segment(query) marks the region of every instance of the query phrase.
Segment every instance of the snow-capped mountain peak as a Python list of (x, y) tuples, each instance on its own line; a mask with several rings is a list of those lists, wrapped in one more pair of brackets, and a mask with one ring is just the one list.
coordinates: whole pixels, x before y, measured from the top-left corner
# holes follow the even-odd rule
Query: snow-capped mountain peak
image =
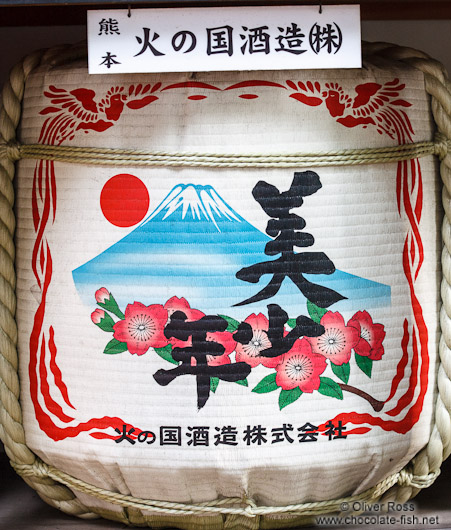
[(218, 220), (224, 221), (224, 220), (241, 222), (242, 219), (225, 202), (216, 192), (211, 186), (206, 186), (190, 184), (184, 185), (181, 184), (174, 187), (166, 197), (144, 222), (144, 224), (153, 219), (158, 218), (162, 220), (166, 220), (177, 212), (181, 215), (181, 220), (205, 220), (213, 222), (218, 231), (221, 231), (217, 223)]

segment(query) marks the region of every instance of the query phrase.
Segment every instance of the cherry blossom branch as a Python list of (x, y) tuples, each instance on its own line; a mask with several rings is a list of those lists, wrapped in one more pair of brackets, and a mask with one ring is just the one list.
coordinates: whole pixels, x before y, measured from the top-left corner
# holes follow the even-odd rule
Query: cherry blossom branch
[(344, 391), (347, 391), (357, 395), (362, 398), (366, 400), (372, 407), (374, 411), (379, 412), (384, 407), (384, 402), (378, 400), (371, 396), (367, 393), (357, 388), (347, 384), (339, 383), (340, 388)]

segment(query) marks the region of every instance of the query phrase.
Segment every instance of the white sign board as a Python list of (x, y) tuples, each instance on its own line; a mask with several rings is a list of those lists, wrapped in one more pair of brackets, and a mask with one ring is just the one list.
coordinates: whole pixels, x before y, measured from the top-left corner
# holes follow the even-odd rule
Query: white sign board
[(270, 70), (336, 68), (360, 68), (361, 62), (360, 10), (358, 5), (342, 5), (338, 6), (324, 6), (320, 13), (319, 6), (237, 7), (163, 9), (99, 10), (88, 11), (88, 40), (89, 74), (163, 72), (250, 70)]

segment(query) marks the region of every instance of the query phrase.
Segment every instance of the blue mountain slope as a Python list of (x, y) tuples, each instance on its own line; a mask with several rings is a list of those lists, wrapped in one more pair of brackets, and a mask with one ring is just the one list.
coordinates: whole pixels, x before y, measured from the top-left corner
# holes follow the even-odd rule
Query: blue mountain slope
[[(144, 304), (163, 303), (172, 296), (185, 297), (191, 305), (207, 313), (228, 314), (237, 318), (244, 318), (252, 312), (265, 311), (267, 303), (278, 303), (293, 317), (306, 311), (306, 299), (290, 279), (286, 278), (276, 296), (268, 300), (240, 307), (231, 307), (260, 291), (271, 279), (270, 275), (263, 276), (257, 285), (238, 280), (235, 275), (241, 268), (271, 259), (264, 253), (265, 245), (271, 239), (249, 223), (229, 206), (211, 186), (189, 185), (177, 185), (155, 210), (133, 231), (99, 255), (73, 271), (74, 282), (83, 301), (91, 306), (95, 303), (94, 294), (98, 288), (105, 287), (112, 292), (122, 309), (128, 304), (138, 300)], [(348, 298), (335, 304), (331, 309), (352, 311), (390, 304), (390, 287), (336, 270), (332, 275), (305, 275), (309, 280), (336, 290)]]

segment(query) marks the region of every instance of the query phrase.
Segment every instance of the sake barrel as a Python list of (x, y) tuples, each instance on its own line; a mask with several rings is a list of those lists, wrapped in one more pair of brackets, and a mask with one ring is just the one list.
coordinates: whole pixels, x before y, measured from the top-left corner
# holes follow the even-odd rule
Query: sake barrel
[[(441, 266), (439, 158), (443, 179), (449, 180), (449, 91), (443, 67), (422, 53), (380, 43), (365, 46), (364, 66), (358, 70), (325, 70), (179, 73), (89, 76), (79, 48), (34, 54), (15, 69), (4, 91), (2, 121), (2, 388), (2, 438), (15, 469), (51, 504), (82, 517), (98, 516), (140, 526), (214, 529), (292, 527), (318, 514), (340, 511), (346, 502), (405, 501), (433, 482), (449, 449), (449, 306), (449, 252), (445, 245), (442, 324), (444, 332), (438, 357)], [(17, 334), (14, 321), (12, 178), (17, 160), (16, 207)], [(448, 245), (450, 225), (446, 216), (443, 234)], [(445, 187), (445, 212), (450, 198)]]

